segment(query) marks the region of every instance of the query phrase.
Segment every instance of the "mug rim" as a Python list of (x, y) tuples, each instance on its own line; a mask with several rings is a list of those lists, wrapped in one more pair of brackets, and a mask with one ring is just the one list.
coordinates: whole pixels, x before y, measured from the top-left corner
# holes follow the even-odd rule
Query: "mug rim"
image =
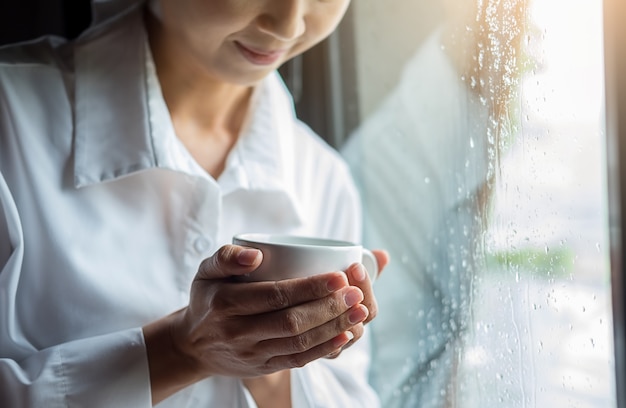
[(241, 233), (233, 236), (233, 239), (242, 242), (247, 242), (262, 245), (273, 245), (293, 247), (305, 247), (314, 248), (319, 247), (346, 248), (361, 247), (361, 245), (350, 241), (300, 235), (261, 233)]

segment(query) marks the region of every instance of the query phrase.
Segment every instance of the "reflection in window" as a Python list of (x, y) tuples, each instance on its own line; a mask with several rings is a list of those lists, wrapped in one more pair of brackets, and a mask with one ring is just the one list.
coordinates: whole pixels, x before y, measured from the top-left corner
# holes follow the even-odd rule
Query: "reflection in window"
[(615, 405), (612, 349), (604, 152), (601, 1), (577, 0), (522, 1), (512, 0), (448, 0), (442, 3), (362, 0), (353, 3), (360, 112), (364, 117), (341, 151), (352, 166), (364, 199), (365, 226), (364, 241), (367, 246), (389, 248), (393, 260), (376, 285), (380, 304), (380, 316), (371, 324), (374, 359), (371, 379), (386, 407), (610, 407)]

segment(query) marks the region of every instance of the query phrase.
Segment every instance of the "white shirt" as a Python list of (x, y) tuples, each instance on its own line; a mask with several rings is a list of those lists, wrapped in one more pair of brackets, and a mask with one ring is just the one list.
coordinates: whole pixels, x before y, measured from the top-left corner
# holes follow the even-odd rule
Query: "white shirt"
[[(348, 169), (338, 155), (295, 118), (290, 97), (276, 74), (259, 84), (247, 123), (219, 179), (215, 180), (199, 167), (177, 139), (150, 60), (140, 11), (134, 10), (89, 31), (74, 44), (50, 38), (0, 50), (0, 407), (149, 407), (151, 403), (148, 367), (141, 326), (187, 305), (191, 283), (200, 262), (239, 232), (250, 231), (291, 233), (359, 240), (360, 208)], [(365, 342), (359, 342), (335, 360), (323, 359), (291, 372), (294, 407), (337, 407), (378, 406), (376, 396), (367, 384), (368, 355)], [(193, 385), (162, 402), (159, 407), (254, 407), (254, 403), (238, 379), (213, 377)]]
[(366, 246), (388, 248), (392, 260), (374, 286), (380, 312), (370, 326), (372, 337), (372, 359), (371, 382), (379, 394), (384, 408), (433, 408), (449, 406), (454, 369), (458, 364), (458, 344), (469, 317), (471, 297), (471, 282), (480, 258), (480, 232), (479, 196), (488, 179), (487, 137), (488, 107), (461, 77), (452, 64), (442, 44), (442, 29), (437, 29), (420, 47), (405, 66), (401, 79), (381, 106), (352, 136), (343, 153), (352, 168), (363, 198), (364, 228), (363, 242)]

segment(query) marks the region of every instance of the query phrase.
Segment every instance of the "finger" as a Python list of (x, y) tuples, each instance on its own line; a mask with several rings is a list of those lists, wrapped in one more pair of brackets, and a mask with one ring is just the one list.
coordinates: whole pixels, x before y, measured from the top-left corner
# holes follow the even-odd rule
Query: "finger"
[(223, 285), (219, 293), (214, 300), (217, 308), (228, 314), (242, 316), (259, 315), (289, 308), (324, 298), (348, 286), (348, 281), (344, 272), (332, 272), (303, 278), (289, 279), (278, 281), (244, 282), (236, 282)]
[(345, 345), (353, 339), (353, 336), (347, 332), (343, 332), (325, 342), (301, 352), (297, 352), (292, 354), (280, 355), (272, 357), (266, 364), (267, 371), (274, 371), (281, 368), (295, 368), (302, 367), (310, 362), (338, 353)]
[(376, 258), (378, 266), (378, 275), (379, 277), (382, 271), (390, 261), (390, 257), (388, 252), (384, 250), (372, 250), (372, 252)]
[[(350, 341), (355, 341), (362, 336), (363, 330), (351, 330), (356, 326), (363, 322), (368, 313), (366, 308), (362, 305), (356, 305), (340, 316), (333, 320), (299, 335), (285, 338), (270, 339), (257, 343), (256, 347), (259, 352), (270, 356), (299, 354), (315, 348), (335, 338), (341, 334), (349, 331)], [(329, 350), (324, 356), (334, 351), (335, 350)], [(341, 345), (341, 347), (345, 346), (346, 342)]]
[[(293, 307), (261, 315), (249, 316), (242, 329), (249, 333), (253, 333), (259, 338), (264, 340), (269, 339), (292, 338), (309, 332), (306, 344), (320, 343), (346, 330), (365, 319), (368, 314), (368, 310), (360, 305), (363, 299), (363, 293), (357, 287), (347, 287), (326, 297)], [(359, 307), (355, 310), (351, 310), (355, 305)], [(237, 321), (238, 325), (242, 326), (241, 321)], [(312, 330), (317, 328), (321, 328), (316, 332)], [(322, 333), (315, 337), (315, 333)], [(327, 333), (325, 339), (323, 333)]]
[(366, 321), (366, 323), (372, 320), (377, 314), (378, 308), (372, 284), (366, 271), (362, 264), (356, 263), (350, 266), (346, 271), (349, 283), (357, 287), (362, 291), (364, 298), (362, 303), (369, 311), (369, 315)]
[(354, 338), (354, 334), (350, 331), (346, 331), (345, 333), (348, 337), (350, 340), (343, 346), (335, 350), (329, 354), (324, 357), (328, 359), (333, 359), (337, 358), (346, 347), (352, 343)]
[(350, 347), (360, 338), (361, 338), (364, 332), (364, 325), (363, 323), (359, 323), (351, 328), (349, 331), (353, 335), (353, 339), (347, 343), (347, 344), (342, 347), (342, 350), (345, 350)]
[(202, 261), (199, 267), (196, 279), (201, 280), (220, 279), (249, 273), (258, 267), (262, 260), (262, 253), (257, 249), (250, 248), (233, 245), (224, 245), (212, 256)]

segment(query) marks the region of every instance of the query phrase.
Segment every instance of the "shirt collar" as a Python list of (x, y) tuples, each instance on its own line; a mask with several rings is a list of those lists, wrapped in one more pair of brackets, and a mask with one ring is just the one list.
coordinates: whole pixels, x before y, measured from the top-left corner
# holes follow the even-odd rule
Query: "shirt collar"
[[(74, 183), (77, 188), (111, 180), (136, 172), (152, 168), (164, 168), (200, 177), (211, 178), (195, 162), (175, 135), (152, 63), (140, 9), (134, 9), (81, 38), (75, 48), (75, 106)], [(255, 91), (250, 110), (239, 139), (228, 158), (224, 172), (218, 181), (222, 195), (240, 189), (253, 191), (280, 192), (294, 204), (293, 211), (297, 218), (301, 218), (296, 199), (296, 187), (293, 169), (293, 152), (295, 115), (289, 94), (277, 73), (273, 73), (258, 85)]]
[(94, 26), (100, 24), (109, 19), (114, 18), (121, 13), (146, 1), (144, 0), (91, 0), (92, 20), (91, 25)]
[(74, 181), (76, 188), (117, 178), (126, 174), (158, 165), (152, 143), (148, 118), (143, 44), (146, 40), (140, 12), (132, 12), (92, 31), (77, 42), (75, 50), (75, 104)]

